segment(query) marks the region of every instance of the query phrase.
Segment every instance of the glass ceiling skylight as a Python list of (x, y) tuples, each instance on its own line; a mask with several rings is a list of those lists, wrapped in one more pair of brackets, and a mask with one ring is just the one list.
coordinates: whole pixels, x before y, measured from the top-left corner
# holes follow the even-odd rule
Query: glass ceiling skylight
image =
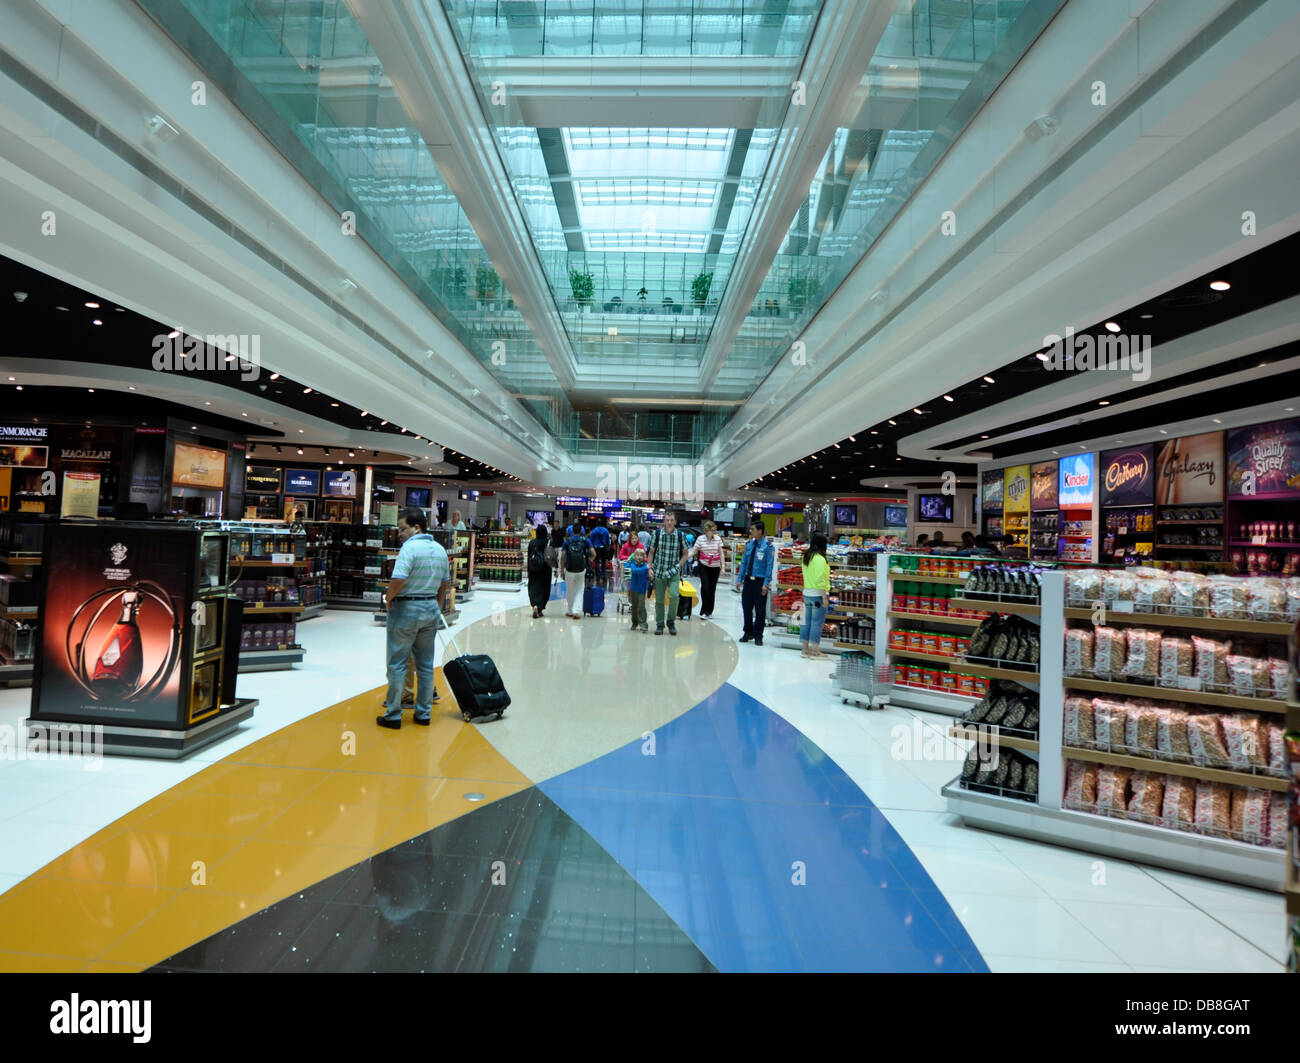
[(575, 188), (578, 213), (588, 251), (641, 250), (704, 252), (714, 226), (718, 201), (733, 142), (733, 131), (713, 129), (605, 129), (575, 128), (564, 130), (570, 173)]

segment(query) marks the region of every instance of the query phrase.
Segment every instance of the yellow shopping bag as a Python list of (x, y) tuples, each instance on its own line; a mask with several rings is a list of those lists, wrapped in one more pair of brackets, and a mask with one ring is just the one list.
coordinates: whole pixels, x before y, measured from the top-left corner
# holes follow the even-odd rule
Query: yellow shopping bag
[(696, 596), (696, 591), (693, 585), (683, 579), (679, 581), (679, 596), (682, 597), (692, 598)]

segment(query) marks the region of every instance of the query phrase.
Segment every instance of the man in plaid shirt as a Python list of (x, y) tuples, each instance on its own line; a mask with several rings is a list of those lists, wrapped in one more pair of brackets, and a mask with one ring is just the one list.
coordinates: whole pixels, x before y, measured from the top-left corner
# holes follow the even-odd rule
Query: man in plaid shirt
[(663, 635), (666, 610), (669, 635), (676, 636), (675, 622), (678, 606), (678, 589), (682, 565), (688, 553), (687, 541), (683, 533), (677, 530), (675, 514), (665, 513), (663, 528), (655, 531), (652, 537), (647, 559), (654, 584), (656, 620), (657, 624), (656, 635)]

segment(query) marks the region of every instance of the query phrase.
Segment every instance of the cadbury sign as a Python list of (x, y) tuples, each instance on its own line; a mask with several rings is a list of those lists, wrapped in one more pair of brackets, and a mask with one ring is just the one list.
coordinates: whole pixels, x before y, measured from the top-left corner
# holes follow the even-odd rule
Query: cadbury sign
[(1154, 480), (1152, 474), (1154, 458), (1154, 445), (1102, 453), (1102, 506), (1153, 504), (1154, 498)]

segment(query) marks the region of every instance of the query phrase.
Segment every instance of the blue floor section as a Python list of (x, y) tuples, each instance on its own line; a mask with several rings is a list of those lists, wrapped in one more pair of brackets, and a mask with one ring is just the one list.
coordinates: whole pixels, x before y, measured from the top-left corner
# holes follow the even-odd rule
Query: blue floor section
[(540, 789), (604, 846), (723, 972), (987, 972), (987, 966), (940, 891), (881, 812), (822, 750), (763, 704), (728, 683), (694, 709), (654, 733), (654, 752), (641, 740), (540, 785)]

